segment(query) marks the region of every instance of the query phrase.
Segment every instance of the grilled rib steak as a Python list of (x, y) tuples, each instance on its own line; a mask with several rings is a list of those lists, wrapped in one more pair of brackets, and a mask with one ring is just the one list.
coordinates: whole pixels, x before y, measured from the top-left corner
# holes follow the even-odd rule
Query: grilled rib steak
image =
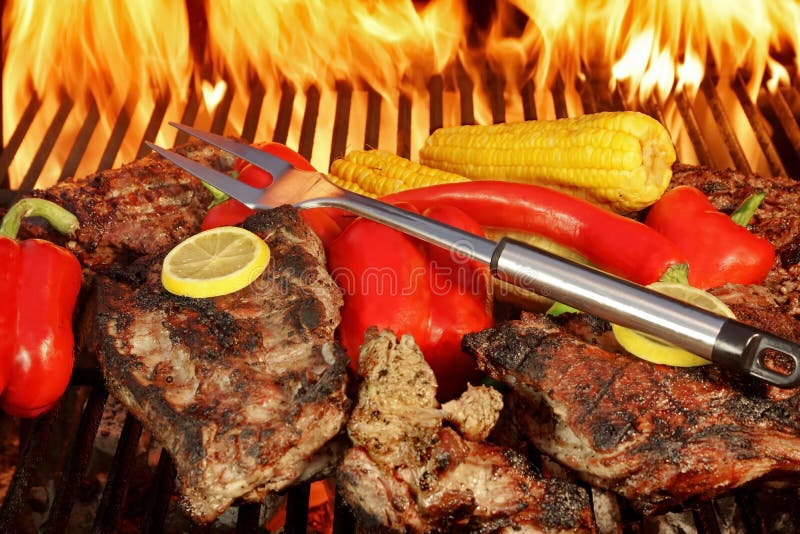
[[(614, 342), (607, 323), (583, 314), (554, 318), (526, 313), (521, 320), (504, 323), (490, 330), (464, 336), (463, 348), (477, 358), (479, 368), (514, 389), (505, 399), (517, 425), (535, 447), (577, 472), (584, 481), (623, 494), (640, 512), (651, 513), (714, 496), (769, 474), (789, 473), (796, 478), (800, 470), (800, 398), (795, 391), (778, 397), (761, 383), (714, 366), (679, 368), (651, 364), (629, 355)], [(779, 312), (777, 306), (767, 307), (760, 288), (737, 286), (720, 291), (720, 297), (732, 300), (731, 308), (741, 320), (796, 340), (800, 338), (800, 322)]]
[(345, 392), (347, 359), (332, 340), (342, 302), (340, 291), (325, 269), (321, 243), (291, 207), (283, 207), (251, 216), (243, 225), (263, 237), (271, 248), (271, 261), (265, 273), (248, 287), (235, 293), (209, 299), (194, 299), (175, 296), (164, 291), (160, 282), (161, 257), (142, 259), (113, 276), (97, 276), (92, 297), (92, 343), (99, 355), (108, 387), (171, 454), (179, 477), (184, 508), (199, 522), (210, 522), (237, 498), (262, 499), (265, 492), (279, 490), (310, 476), (316, 453), (344, 427), (349, 407)]
[[(435, 398), (436, 384), (432, 371), (410, 336), (405, 336), (398, 342), (392, 332), (384, 331), (367, 340), (360, 353), (359, 366), (365, 380), (360, 389), (358, 403), (347, 426), (354, 446), (345, 455), (338, 472), (339, 490), (356, 515), (365, 531), (414, 532), (591, 532), (596, 530), (588, 495), (584, 490), (568, 480), (543, 478), (521, 455), (510, 449), (466, 439), (441, 422), (450, 416), (473, 430), (478, 418), (488, 423), (476, 436), (485, 435), (494, 423), (500, 408), (499, 393), (487, 387), (473, 388), (463, 397), (444, 409), (439, 409)], [(476, 405), (484, 407), (478, 411), (468, 408)], [(467, 413), (472, 417), (457, 416)]]
[[(115, 265), (124, 265), (142, 256), (165, 253), (180, 241), (198, 232), (212, 196), (200, 181), (157, 155), (151, 154), (118, 169), (106, 170), (80, 178), (71, 178), (61, 182), (46, 190), (35, 191), (36, 195), (55, 202), (75, 214), (79, 219), (80, 227), (74, 239), (65, 243), (76, 255), (84, 267), (99, 273)], [(177, 147), (177, 151), (190, 158), (224, 171), (232, 167), (234, 158), (223, 151), (202, 143), (195, 143)], [(43, 235), (57, 242), (63, 242), (63, 237), (32, 224), (26, 224), (24, 231), (31, 235)]]

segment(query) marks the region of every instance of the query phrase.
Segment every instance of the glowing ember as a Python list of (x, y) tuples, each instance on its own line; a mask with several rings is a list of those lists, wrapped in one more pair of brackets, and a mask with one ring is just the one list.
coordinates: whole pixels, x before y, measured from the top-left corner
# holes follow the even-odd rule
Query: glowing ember
[[(786, 62), (797, 62), (800, 3), (789, 0), (696, 1), (692, 0), (497, 0), (486, 12), (490, 20), (473, 20), (464, 0), (434, 0), (414, 3), (410, 0), (288, 0), (254, 3), (223, 0), (206, 1), (201, 15), (187, 13), (187, 2), (147, 0), (126, 4), (66, 0), (57, 4), (16, 0), (4, 3), (3, 137), (10, 139), (31, 102), (40, 107), (24, 136), (9, 170), (12, 187), (19, 187), (52, 122), (67, 117), (37, 185), (42, 188), (57, 181), (80, 129), (95, 112), (97, 119), (86, 153), (72, 172), (81, 176), (98, 168), (105, 143), (121, 116), (130, 120), (114, 165), (135, 159), (153, 110), (162, 109), (164, 121), (181, 119), (190, 97), (200, 102), (194, 124), (208, 128), (227, 90), (234, 96), (224, 121), (226, 134), (241, 134), (252, 94), (264, 95), (255, 139), (266, 140), (274, 135), (283, 86), (296, 91), (286, 143), (298, 147), (308, 88), (316, 86), (319, 105), (312, 160), (318, 168), (327, 169), (339, 84), (352, 90), (347, 148), (363, 147), (369, 88), (381, 96), (379, 147), (396, 150), (400, 95), (411, 105), (411, 157), (429, 132), (428, 89), (432, 76), (443, 75), (443, 124), (462, 121), (456, 74), (467, 73), (474, 87), (472, 119), (483, 124), (495, 120), (486, 74), (489, 70), (500, 79), (505, 121), (523, 119), (520, 89), (532, 81), (538, 117), (554, 118), (556, 107), (550, 92), (555, 83), (563, 84), (568, 114), (583, 113), (578, 86), (597, 79), (634, 106), (656, 100), (678, 144), (683, 136), (673, 100), (675, 90), (694, 100), (708, 65), (714, 65), (717, 79), (728, 80), (742, 72), (752, 101), (763, 83), (773, 92), (789, 79)], [(155, 141), (169, 145), (175, 140), (175, 132), (164, 126)], [(735, 125), (743, 122), (740, 111), (730, 110)], [(191, 24), (199, 16), (206, 24)]]

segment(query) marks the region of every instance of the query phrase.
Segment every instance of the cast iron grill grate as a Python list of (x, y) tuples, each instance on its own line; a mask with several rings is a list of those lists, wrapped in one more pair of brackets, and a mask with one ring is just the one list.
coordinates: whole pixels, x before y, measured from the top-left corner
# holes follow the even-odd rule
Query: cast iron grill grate
[[(116, 445), (105, 480), (100, 481), (89, 522), (81, 523), (76, 510), (85, 508), (88, 470), (96, 452), (101, 419), (110, 402), (99, 369), (91, 365), (92, 355), (82, 354), (67, 393), (57, 409), (36, 420), (19, 424), (0, 414), (0, 429), (19, 429), (19, 448), (15, 471), (0, 508), (0, 532), (25, 531), (62, 532), (87, 528), (95, 532), (139, 531), (162, 532), (172, 524), (175, 470), (167, 454), (162, 452), (154, 469), (143, 469), (136, 457), (143, 433), (140, 423), (127, 414), (116, 438)], [(594, 503), (603, 529), (633, 532), (800, 532), (797, 489), (762, 489), (740, 491), (687, 512), (644, 519), (635, 518), (610, 496), (593, 490)], [(764, 87), (753, 102), (745, 91), (747, 75), (741, 72), (729, 84), (773, 175), (800, 176), (800, 82), (795, 75), (792, 84), (772, 93)], [(698, 163), (719, 168), (730, 164), (741, 172), (751, 172), (755, 166), (746, 154), (720, 98), (712, 67), (702, 83), (696, 100), (679, 91), (672, 95)], [(18, 190), (8, 190), (10, 164), (39, 111), (41, 103), (34, 97), (0, 153), (0, 209), (34, 187), (74, 105), (65, 98), (50, 124)], [(331, 160), (344, 154), (350, 129), (363, 127), (365, 147), (379, 146), (382, 96), (367, 87), (366, 119), (362, 125), (349, 121), (355, 87), (344, 82), (338, 84), (330, 150)], [(319, 130), (328, 125), (318, 124), (321, 91), (315, 86), (305, 91), (305, 110), (299, 118), (294, 112), (296, 92), (287, 83), (283, 87), (272, 140), (285, 143), (294, 120), (301, 120), (298, 151), (310, 159)], [(445, 95), (458, 97), (461, 124), (476, 123), (473, 102), (475, 87), (460, 68), (454, 67), (452, 76), (434, 76), (429, 83), (428, 115), (430, 132), (443, 125)], [(257, 84), (251, 88), (246, 120), (240, 133), (226, 130), (232, 95), (227, 96), (213, 114), (210, 130), (239, 136), (253, 141), (266, 90)], [(620, 90), (609, 90), (608, 80), (589, 78), (576, 87), (585, 113), (628, 109)], [(98, 124), (97, 105), (90, 106), (59, 179), (73, 175)], [(309, 488), (305, 485), (288, 491), (285, 533), (306, 532)], [(407, 158), (411, 153), (412, 97), (398, 94), (395, 152)], [(103, 151), (98, 169), (110, 168), (126, 136), (130, 119), (123, 108)], [(489, 71), (484, 79), (494, 123), (506, 121), (506, 104), (502, 82)], [(244, 532), (257, 530), (262, 519), (263, 506), (248, 504), (236, 508), (232, 530)], [(138, 156), (147, 153), (142, 141), (153, 139), (164, 123), (167, 101), (157, 102), (139, 145)], [(351, 532), (355, 527), (352, 516), (338, 498), (334, 507), (333, 532)], [(529, 81), (519, 92), (525, 119), (537, 118), (534, 85)], [(569, 116), (565, 84), (559, 80), (552, 89), (552, 104), (557, 117)], [(199, 110), (199, 92), (192, 88), (180, 122), (194, 124)], [(635, 108), (663, 121), (665, 107), (654, 99)], [(712, 113), (713, 124), (703, 124), (697, 113), (704, 108)], [(225, 531), (219, 522), (209, 527), (190, 526), (192, 531)], [(599, 512), (605, 503), (611, 508), (608, 516)], [(188, 140), (180, 133), (176, 145)]]

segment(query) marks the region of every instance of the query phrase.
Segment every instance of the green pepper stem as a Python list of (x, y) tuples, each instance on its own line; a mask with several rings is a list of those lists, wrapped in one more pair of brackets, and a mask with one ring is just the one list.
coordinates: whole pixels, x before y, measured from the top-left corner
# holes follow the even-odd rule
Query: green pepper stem
[(689, 267), (687, 263), (672, 264), (659, 279), (658, 282), (664, 282), (677, 283), (687, 285), (690, 283), (688, 281)]
[(764, 200), (765, 196), (765, 192), (761, 192), (748, 196), (734, 212), (731, 216), (731, 218), (736, 224), (746, 227), (750, 222), (756, 210)]
[(0, 235), (14, 239), (17, 237), (23, 218), (35, 216), (42, 217), (57, 231), (68, 236), (73, 236), (79, 227), (79, 222), (76, 216), (64, 208), (48, 200), (37, 198), (25, 198), (14, 204), (8, 211), (0, 223)]

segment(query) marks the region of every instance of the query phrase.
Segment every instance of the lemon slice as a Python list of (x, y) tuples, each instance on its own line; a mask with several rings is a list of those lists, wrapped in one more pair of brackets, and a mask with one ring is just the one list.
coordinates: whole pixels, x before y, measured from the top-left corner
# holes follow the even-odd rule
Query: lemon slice
[[(709, 361), (657, 338), (616, 324), (611, 324), (615, 336), (620, 345), (633, 355), (653, 363), (684, 367), (688, 367), (709, 364)], [(669, 296), (726, 317), (735, 318), (733, 312), (719, 299), (713, 295), (703, 290), (679, 283), (656, 282), (646, 287)]]
[(249, 285), (266, 269), (270, 256), (269, 246), (257, 235), (240, 227), (224, 226), (207, 230), (190, 237), (173, 248), (165, 257), (162, 267), (162, 284), (167, 291), (177, 295), (199, 298), (218, 296), (235, 292)]

